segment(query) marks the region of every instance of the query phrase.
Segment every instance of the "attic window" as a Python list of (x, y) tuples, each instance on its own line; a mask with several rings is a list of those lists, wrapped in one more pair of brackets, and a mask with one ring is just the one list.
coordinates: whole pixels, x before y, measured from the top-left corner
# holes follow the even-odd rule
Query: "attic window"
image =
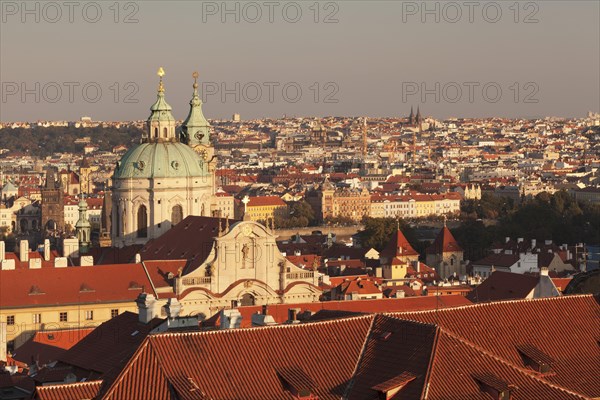
[(83, 292), (94, 292), (95, 290), (88, 285), (89, 284), (83, 283), (80, 287), (80, 293)]
[(497, 400), (511, 400), (511, 393), (517, 388), (513, 385), (509, 385), (508, 383), (494, 375), (493, 374), (484, 372), (485, 373), (473, 374), (472, 376), (478, 384), (481, 391), (487, 393), (492, 396), (492, 399)]
[(285, 390), (289, 391), (292, 395), (294, 399), (303, 400), (318, 400), (318, 396), (314, 394), (316, 385), (312, 379), (300, 367), (292, 367), (288, 368), (284, 368), (276, 371)]
[(540, 350), (536, 347), (530, 344), (524, 344), (518, 345), (516, 347), (525, 365), (531, 368), (535, 371), (543, 374), (546, 373), (551, 372), (554, 359), (549, 356)]
[(416, 378), (416, 376), (409, 372), (404, 371), (399, 375), (377, 385), (371, 387), (371, 389), (377, 391), (379, 395), (378, 398), (387, 400), (392, 398), (408, 384)]
[(130, 281), (128, 289), (131, 290), (137, 290), (142, 289), (142, 286), (138, 283), (134, 281)]
[(41, 295), (46, 293), (39, 287), (40, 286), (35, 285), (31, 286), (29, 294), (30, 295)]

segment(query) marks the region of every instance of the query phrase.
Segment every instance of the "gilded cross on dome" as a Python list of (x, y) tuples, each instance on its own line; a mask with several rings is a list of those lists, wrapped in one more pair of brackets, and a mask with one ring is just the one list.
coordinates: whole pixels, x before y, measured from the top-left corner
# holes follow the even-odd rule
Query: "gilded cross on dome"
[(162, 79), (165, 74), (163, 67), (160, 67), (158, 71), (157, 70), (157, 74), (160, 78), (159, 86), (158, 91), (160, 92), (164, 92), (164, 88)]
[(197, 81), (197, 77), (198, 79), (199, 75), (197, 71), (193, 72), (192, 77), (194, 78), (194, 82), (193, 86), (195, 90), (198, 86)]

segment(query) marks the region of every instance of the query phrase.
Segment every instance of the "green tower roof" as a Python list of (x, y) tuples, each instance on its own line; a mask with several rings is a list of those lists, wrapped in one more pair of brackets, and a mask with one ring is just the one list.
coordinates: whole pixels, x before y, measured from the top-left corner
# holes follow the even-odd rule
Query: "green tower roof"
[(193, 96), (190, 102), (190, 111), (181, 128), (186, 142), (191, 145), (198, 144), (209, 144), (210, 126), (209, 122), (206, 119), (203, 114), (202, 107), (202, 102), (199, 96), (197, 80), (198, 74), (194, 72)]
[(175, 121), (175, 120), (171, 112), (173, 108), (166, 102), (164, 94), (165, 90), (163, 85), (162, 76), (164, 75), (164, 71), (160, 68), (159, 73), (160, 79), (156, 102), (150, 107), (151, 114), (147, 121)]

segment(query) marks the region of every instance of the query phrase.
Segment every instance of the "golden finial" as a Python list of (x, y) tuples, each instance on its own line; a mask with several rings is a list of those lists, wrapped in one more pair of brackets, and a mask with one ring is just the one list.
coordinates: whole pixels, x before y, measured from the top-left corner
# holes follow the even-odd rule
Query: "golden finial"
[(164, 93), (164, 88), (162, 79), (165, 74), (164, 68), (160, 67), (157, 73), (157, 74), (160, 78), (159, 86), (158, 91), (162, 93), (163, 91)]
[(196, 89), (198, 88), (197, 79), (199, 75), (197, 71), (196, 71), (194, 72), (193, 72), (192, 76), (194, 79), (194, 81), (193, 88)]

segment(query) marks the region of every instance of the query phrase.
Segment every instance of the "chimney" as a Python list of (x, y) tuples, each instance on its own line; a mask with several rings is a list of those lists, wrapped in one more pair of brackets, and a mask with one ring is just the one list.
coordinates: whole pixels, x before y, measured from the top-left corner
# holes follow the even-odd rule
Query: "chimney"
[(79, 243), (77, 238), (68, 238), (63, 240), (63, 256), (69, 258), (69, 257), (74, 258), (78, 258), (79, 256)]
[(57, 268), (64, 268), (68, 266), (68, 261), (66, 257), (55, 257), (54, 262), (54, 267)]
[(50, 243), (49, 239), (45, 239), (44, 242), (44, 259), (45, 261), (49, 261), (51, 252), (49, 251), (51, 250)]
[(29, 260), (29, 245), (28, 240), (21, 240), (20, 243), (20, 261), (23, 262), (28, 262)]
[(152, 319), (158, 316), (156, 312), (156, 298), (151, 294), (146, 293), (142, 293), (137, 297), (136, 302), (138, 309), (139, 321), (145, 324), (149, 323)]
[(297, 308), (291, 308), (289, 309), (288, 310), (288, 321), (291, 323), (298, 323), (297, 315), (299, 311), (299, 309)]
[(141, 257), (142, 256), (138, 253), (136, 253), (135, 256), (135, 263), (139, 264), (140, 263), (142, 262)]
[(3, 261), (5, 258), (5, 243), (4, 241), (0, 241), (0, 261)]
[(180, 304), (176, 298), (169, 298), (165, 307), (166, 312), (169, 319), (174, 319), (178, 317), (182, 309), (182, 305)]
[(87, 256), (81, 256), (80, 261), (80, 266), (84, 267), (85, 266), (93, 266), (94, 264), (93, 260), (94, 262), (93, 256), (85, 255)]
[(505, 237), (505, 243), (508, 243), (510, 241), (510, 237)]
[(299, 256), (301, 255), (301, 251), (297, 249), (295, 251), (294, 249), (294, 254), (295, 256)]
[(517, 241), (517, 243), (522, 243), (524, 239), (522, 238), (518, 238)]
[(264, 304), (266, 305), (262, 305), (262, 313), (263, 315), (267, 315), (268, 313), (268, 305)]
[(545, 240), (545, 245), (551, 245), (552, 244), (552, 240)]
[(540, 276), (548, 276), (548, 272), (549, 273), (548, 267), (541, 267), (540, 270)]
[(33, 258), (29, 259), (29, 268), (32, 269), (40, 269), (42, 265), (42, 261), (41, 258)]
[(536, 246), (536, 239), (531, 239), (531, 247), (533, 250)]

